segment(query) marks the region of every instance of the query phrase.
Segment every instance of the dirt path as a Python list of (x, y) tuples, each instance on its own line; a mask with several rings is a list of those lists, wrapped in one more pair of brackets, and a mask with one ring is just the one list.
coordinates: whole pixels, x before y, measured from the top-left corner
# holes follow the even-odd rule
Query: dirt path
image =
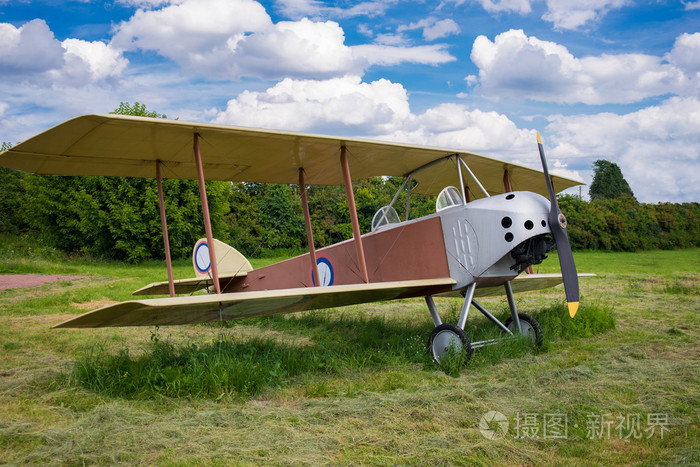
[(27, 274), (0, 274), (0, 290), (28, 287), (33, 287), (42, 285), (46, 283), (67, 280), (87, 278), (89, 276), (69, 275), (49, 275)]

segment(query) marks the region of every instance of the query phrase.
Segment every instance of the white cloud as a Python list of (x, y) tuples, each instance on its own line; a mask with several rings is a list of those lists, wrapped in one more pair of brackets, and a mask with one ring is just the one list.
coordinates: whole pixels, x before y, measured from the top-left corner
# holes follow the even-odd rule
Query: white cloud
[(550, 123), (547, 127), (547, 132), (552, 135), (556, 144), (551, 155), (569, 158), (577, 158), (590, 164), (597, 159), (606, 159), (618, 163), (638, 199), (644, 202), (655, 202), (659, 200), (700, 201), (700, 189), (697, 184), (697, 175), (700, 168), (700, 135), (697, 130), (700, 125), (700, 100), (695, 97), (673, 97), (658, 105), (649, 107), (627, 114), (600, 113), (595, 115), (561, 116), (550, 117)]
[(33, 83), (40, 83), (56, 85), (80, 86), (86, 83), (120, 75), (129, 63), (120, 52), (101, 42), (90, 42), (77, 39), (69, 39), (59, 42), (44, 20), (35, 19), (17, 28), (10, 24), (0, 23), (0, 76), (6, 75)]
[(518, 129), (514, 122), (504, 115), (492, 111), (486, 112), (459, 104), (440, 104), (404, 121), (401, 127), (397, 127), (390, 133), (383, 135), (385, 139), (408, 142), (425, 145), (460, 149), (461, 148), (485, 154), (498, 154), (512, 159), (516, 157), (528, 157), (528, 153), (532, 153), (533, 141), (535, 141), (535, 131)]
[[(546, 0), (547, 10), (542, 17), (543, 20), (553, 23), (555, 29), (561, 30), (563, 29), (574, 30), (591, 23), (599, 21), (608, 11), (619, 8), (632, 3), (631, 0)], [(472, 0), (472, 3), (478, 3), (489, 13), (516, 13), (522, 15), (526, 15), (532, 12), (532, 0)], [(447, 0), (459, 5), (465, 4), (468, 0)], [(695, 9), (695, 3), (684, 3), (687, 9)]]
[(252, 0), (185, 0), (181, 3), (156, 10), (138, 10), (134, 16), (116, 27), (112, 45), (127, 50), (153, 50), (177, 63), (187, 75), (203, 75), (220, 79), (235, 80), (245, 76), (268, 80), (288, 78), (327, 78), (362, 73), (368, 66), (394, 64), (402, 62), (436, 64), (454, 60), (444, 49), (444, 45), (417, 47), (392, 47), (384, 45), (346, 46), (344, 31), (335, 21), (320, 22), (304, 18), (298, 21), (284, 21), (273, 24), (262, 6)]
[[(89, 75), (93, 81), (120, 75), (128, 65), (128, 60), (124, 58), (120, 52), (101, 42), (97, 41), (92, 42), (75, 39), (67, 39), (62, 42), (63, 47), (66, 51), (65, 58), (66, 62), (65, 71), (74, 76), (78, 73)], [(85, 67), (85, 72), (80, 69)]]
[(144, 8), (154, 8), (159, 7), (165, 5), (182, 3), (185, 0), (116, 0), (116, 3), (131, 7)]
[[(471, 59), (479, 68), (479, 79), (481, 92), (488, 97), (499, 100), (510, 98), (562, 103), (581, 103), (595, 105), (609, 103), (631, 103), (650, 97), (673, 93), (681, 95), (696, 95), (700, 87), (700, 78), (673, 63), (664, 63), (663, 57), (640, 54), (609, 54), (580, 58), (574, 57), (564, 46), (525, 35), (522, 30), (510, 30), (497, 36), (493, 42), (484, 36), (477, 37), (472, 48)], [(669, 60), (683, 61), (683, 67), (697, 64), (697, 58), (691, 55), (697, 46), (697, 38), (693, 35), (679, 40)]]
[(685, 10), (700, 10), (700, 1), (696, 0), (697, 1), (681, 1), (681, 2), (684, 6)]
[(230, 47), (233, 57), (228, 67), (235, 76), (255, 76), (279, 79), (290, 76), (295, 77), (317, 76), (317, 77), (342, 75), (359, 69), (359, 64), (355, 59), (351, 48), (344, 45), (344, 33), (337, 23), (329, 21), (322, 23), (303, 19), (297, 22), (281, 22), (264, 32), (246, 36)]
[(685, 33), (677, 37), (672, 50), (666, 55), (666, 59), (672, 64), (688, 72), (695, 73), (700, 72), (700, 33), (691, 34)]
[(556, 29), (567, 29), (572, 30), (577, 29), (591, 22), (596, 22), (609, 11), (613, 9), (619, 9), (626, 5), (630, 4), (630, 0), (546, 0), (548, 10), (541, 18), (552, 23)]
[(448, 46), (440, 44), (426, 46), (404, 47), (399, 47), (371, 44), (352, 46), (353, 52), (357, 58), (362, 58), (366, 60), (369, 65), (395, 65), (403, 62), (436, 65), (453, 61), (456, 59), (444, 49)]
[(378, 132), (390, 130), (400, 125), (401, 121), (409, 117), (410, 112), (406, 90), (401, 85), (382, 79), (369, 83), (363, 83), (358, 75), (326, 80), (301, 80), (285, 79), (263, 92), (253, 92), (245, 91), (228, 102), (226, 110), (218, 113), (214, 120), (219, 123), (292, 130), (302, 130), (332, 128), (350, 129), (359, 133)]
[(397, 28), (398, 33), (409, 30), (423, 29), (423, 39), (431, 41), (439, 38), (443, 38), (460, 32), (460, 28), (454, 20), (450, 19), (439, 20), (434, 17), (429, 17), (407, 25), (402, 25)]
[(176, 5), (169, 5), (159, 10), (148, 10), (140, 9), (129, 19), (116, 26), (112, 42), (115, 47), (127, 50), (154, 50), (163, 55), (184, 66), (188, 66), (203, 62), (206, 55), (214, 56), (219, 52), (225, 51), (227, 40), (236, 35), (266, 30), (272, 26), (271, 20), (262, 5), (252, 0), (188, 0)]
[[(479, 4), (487, 11), (493, 13), (509, 12), (518, 13), (524, 15), (531, 12), (531, 4), (530, 0), (475, 0), (475, 3)], [(460, 5), (466, 2), (466, 0), (450, 0), (459, 5)]]
[(362, 16), (366, 16), (371, 17), (383, 15), (389, 7), (396, 3), (399, 0), (381, 0), (360, 2), (347, 8), (331, 7), (325, 6), (322, 2), (315, 0), (276, 0), (275, 7), (277, 11), (288, 18), (296, 20), (301, 19), (306, 17), (315, 19), (326, 18), (344, 18)]
[(0, 76), (5, 75), (27, 77), (50, 70), (60, 68), (63, 64), (63, 55), (64, 51), (59, 41), (55, 39), (54, 35), (44, 20), (36, 19), (26, 23), (18, 28), (8, 23), (0, 23)]

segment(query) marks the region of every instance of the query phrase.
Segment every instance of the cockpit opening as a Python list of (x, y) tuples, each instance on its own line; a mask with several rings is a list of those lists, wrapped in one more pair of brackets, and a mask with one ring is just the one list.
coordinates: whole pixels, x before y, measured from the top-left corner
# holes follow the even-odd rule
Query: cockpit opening
[(444, 209), (457, 205), (463, 204), (461, 195), (457, 189), (453, 186), (448, 186), (443, 189), (439, 194), (436, 201), (436, 213)]
[(373, 232), (382, 227), (387, 225), (399, 223), (401, 222), (397, 212), (392, 206), (383, 206), (376, 212), (373, 218), (371, 227), (371, 231)]

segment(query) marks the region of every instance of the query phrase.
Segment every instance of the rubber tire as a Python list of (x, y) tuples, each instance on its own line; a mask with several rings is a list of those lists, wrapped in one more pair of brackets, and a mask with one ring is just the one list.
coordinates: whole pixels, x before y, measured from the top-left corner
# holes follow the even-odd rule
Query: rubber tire
[(449, 338), (449, 332), (453, 333), (454, 337), (458, 338), (461, 344), (462, 348), (466, 348), (466, 354), (465, 365), (470, 361), (472, 352), (470, 340), (464, 331), (456, 325), (448, 323), (444, 323), (434, 328), (429, 337), (429, 345), (428, 349), (435, 362), (439, 364), (441, 363), (441, 357), (447, 349), (446, 345), (441, 351), (434, 348), (434, 345), (436, 338), (443, 341), (442, 345), (446, 344), (445, 343), (443, 338)]
[[(525, 335), (532, 336), (532, 343), (534, 348), (541, 348), (543, 341), (543, 334), (539, 323), (532, 317), (526, 314), (518, 313), (518, 316), (520, 321), (521, 327), (525, 327)], [(505, 321), (504, 325), (516, 335), (517, 332), (511, 316)]]

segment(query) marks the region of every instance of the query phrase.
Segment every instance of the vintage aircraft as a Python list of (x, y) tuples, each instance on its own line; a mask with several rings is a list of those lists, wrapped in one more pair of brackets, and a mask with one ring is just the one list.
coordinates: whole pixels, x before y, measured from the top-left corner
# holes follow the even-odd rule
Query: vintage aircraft
[[(569, 244), (565, 218), (558, 206), (553, 185), (562, 190), (580, 182), (549, 174), (542, 144), (537, 134), (543, 172), (463, 151), (345, 138), (116, 115), (86, 115), (66, 121), (0, 154), (0, 165), (38, 174), (155, 177), (158, 183), (168, 280), (136, 290), (135, 295), (170, 294), (168, 298), (133, 300), (99, 308), (54, 326), (58, 328), (83, 328), (113, 326), (177, 325), (234, 319), (412, 297), (424, 296), (435, 327), (429, 339), (429, 348), (438, 364), (451, 344), (471, 355), (471, 349), (495, 343), (501, 339), (471, 343), (464, 330), (471, 304), (509, 336), (519, 333), (529, 336), (535, 345), (541, 343), (541, 329), (533, 318), (517, 312), (512, 292), (551, 287), (563, 281), (571, 318), (575, 315), (579, 300), (578, 277)], [(204, 180), (216, 180), (300, 184), (309, 253), (256, 270), (238, 251), (212, 237)], [(194, 279), (173, 280), (162, 188), (162, 171), (167, 178), (198, 179), (206, 237), (196, 243), (193, 253)], [(353, 230), (353, 239), (315, 250), (306, 193), (306, 184), (338, 185), (344, 183)], [(361, 235), (351, 181), (372, 176), (401, 176), (404, 181), (389, 205), (380, 209), (374, 217), (371, 232)], [(457, 324), (443, 323), (432, 297), (438, 295), (461, 295), (465, 298)], [(503, 324), (474, 298), (503, 291), (507, 296), (512, 316)], [(409, 220), (410, 193), (437, 194), (435, 214)], [(519, 274), (534, 264), (539, 264), (556, 244), (563, 274)], [(393, 205), (404, 188), (408, 194), (403, 222)], [(210, 294), (190, 295), (205, 288)]]

